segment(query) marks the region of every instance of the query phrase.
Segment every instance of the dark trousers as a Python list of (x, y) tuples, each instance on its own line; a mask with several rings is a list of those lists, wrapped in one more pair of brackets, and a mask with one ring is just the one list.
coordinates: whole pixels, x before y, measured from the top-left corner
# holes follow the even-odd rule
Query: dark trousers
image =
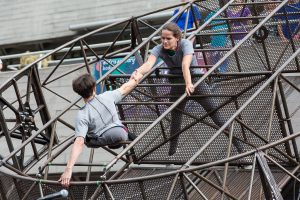
[[(181, 130), (182, 114), (183, 113), (178, 110), (184, 110), (186, 105), (187, 100), (183, 100), (171, 113), (171, 120), (170, 137), (176, 134)], [(217, 108), (217, 104), (216, 103), (213, 99), (213, 97), (206, 97), (202, 98), (199, 98), (195, 100), (198, 103), (204, 108), (206, 112), (209, 112)], [(195, 88), (194, 94), (198, 95), (202, 94), (212, 94), (210, 87), (206, 82), (203, 82)], [(215, 111), (214, 113), (210, 115), (210, 116), (214, 123), (220, 127), (226, 122), (224, 118), (219, 112), (220, 111)], [(169, 147), (169, 156), (173, 155), (176, 151), (178, 143), (178, 139), (179, 135), (170, 140)], [(179, 94), (180, 95), (184, 94), (185, 90), (185, 86), (172, 86), (171, 89), (170, 94), (173, 95)], [(179, 79), (171, 79), (170, 77), (169, 82), (172, 83), (181, 83), (183, 82), (183, 78)], [(176, 98), (170, 98), (170, 101), (174, 102), (178, 99)], [(193, 83), (197, 82), (193, 79)]]

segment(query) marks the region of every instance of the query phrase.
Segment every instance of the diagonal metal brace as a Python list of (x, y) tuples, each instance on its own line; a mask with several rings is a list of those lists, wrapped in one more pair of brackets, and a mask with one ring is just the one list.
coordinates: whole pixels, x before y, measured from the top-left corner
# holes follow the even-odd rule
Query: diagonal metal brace
[(257, 164), (261, 180), (262, 186), (263, 186), (264, 194), (266, 199), (279, 200), (283, 200), (280, 190), (269, 167), (267, 162), (262, 151), (258, 151), (256, 154)]

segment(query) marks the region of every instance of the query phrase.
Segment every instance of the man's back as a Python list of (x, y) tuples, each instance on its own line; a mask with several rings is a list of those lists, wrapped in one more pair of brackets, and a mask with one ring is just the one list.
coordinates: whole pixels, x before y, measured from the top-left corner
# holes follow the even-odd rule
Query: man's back
[(75, 132), (76, 136), (81, 136), (85, 137), (86, 134), (93, 135), (97, 135), (99, 136), (107, 130), (113, 127), (118, 126), (123, 126), (119, 119), (115, 104), (119, 102), (122, 98), (122, 94), (117, 90), (112, 91), (108, 91), (102, 94), (94, 96), (95, 97), (86, 102), (85, 106), (80, 109), (77, 115), (75, 126)]

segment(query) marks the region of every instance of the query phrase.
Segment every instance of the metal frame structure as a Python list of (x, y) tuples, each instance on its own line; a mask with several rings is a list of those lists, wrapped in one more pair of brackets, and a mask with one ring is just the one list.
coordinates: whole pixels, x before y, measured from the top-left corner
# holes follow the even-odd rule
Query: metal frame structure
[[(205, 74), (197, 75), (193, 78), (195, 89), (205, 83), (213, 87), (213, 94), (208, 90), (203, 93), (188, 97), (186, 93), (170, 94), (170, 87), (183, 87), (183, 83), (171, 83), (171, 79), (179, 79), (177, 75), (164, 74), (166, 69), (161, 61), (145, 75), (139, 84), (118, 106), (120, 117), (130, 130), (134, 130), (138, 137), (124, 148), (119, 154), (106, 147), (101, 147), (112, 155), (112, 160), (107, 164), (93, 162), (96, 149), (91, 149), (88, 163), (78, 163), (74, 166), (85, 166), (87, 170), (86, 181), (74, 181), (69, 189), (71, 199), (151, 199), (155, 198), (168, 199), (257, 199), (263, 196), (267, 199), (283, 199), (282, 191), (293, 180), (299, 182), (298, 173), (300, 161), (296, 140), (300, 133), (294, 133), (284, 92), (283, 81), (300, 93), (299, 88), (283, 76), (283, 73), (299, 72), (299, 42), (291, 38), (289, 42), (284, 43), (265, 34), (269, 26), (294, 23), (287, 18), (300, 12), (279, 14), (278, 12), (288, 6), (289, 0), (275, 1), (247, 1), (240, 3), (230, 0), (226, 4), (222, 1), (217, 2), (193, 1), (158, 10), (141, 16), (129, 18), (90, 32), (59, 47), (26, 67), (0, 86), (0, 142), (5, 141), (7, 150), (0, 161), (0, 199), (33, 199), (57, 191), (61, 188), (58, 182), (49, 179), (50, 167), (65, 165), (56, 161), (72, 143), (74, 128), (68, 118), (72, 110), (80, 109), (80, 99), (66, 96), (61, 92), (55, 90), (55, 83), (63, 79), (67, 79), (73, 74), (86, 72), (91, 73), (90, 65), (100, 61), (108, 63), (112, 68), (96, 82), (103, 90), (118, 87), (130, 77), (120, 69), (121, 64), (133, 56), (141, 63), (146, 60), (153, 45), (158, 44), (157, 40), (162, 27), (156, 29), (140, 18), (156, 13), (180, 7), (180, 11), (165, 23), (174, 21), (185, 12), (193, 12), (192, 5), (208, 12), (214, 11), (213, 16), (201, 25), (195, 24), (195, 28), (183, 31), (184, 36), (196, 40), (195, 51), (203, 55), (203, 63), (192, 67), (208, 69)], [(105, 51), (90, 47), (87, 41), (102, 32), (117, 26), (124, 27)], [(58, 64), (44, 78), (37, 69), (37, 63), (66, 48), (68, 49)], [(70, 68), (62, 67), (64, 60), (76, 45), (80, 46), (84, 63)], [(65, 102), (66, 107), (53, 118), (50, 114), (50, 109), (47, 101), (49, 93)], [(174, 110), (182, 114), (181, 131), (170, 134), (171, 115)], [(237, 7), (245, 9), (246, 5), (251, 8), (252, 16), (232, 18), (227, 16), (228, 10)], [(207, 45), (212, 36), (227, 35), (229, 44), (225, 47), (213, 48)], [(133, 168), (131, 164), (176, 164), (177, 168), (167, 167)], [(213, 110), (207, 111), (196, 100), (205, 98), (218, 104)], [(167, 156), (167, 145), (176, 138), (180, 143), (174, 156)], [(103, 175), (96, 180), (92, 180), (92, 167), (104, 167)], [(211, 116), (221, 112), (225, 121), (222, 126), (215, 125)], [(242, 31), (236, 29), (232, 22), (243, 20), (249, 21)], [(275, 5), (264, 15), (259, 14), (258, 7), (264, 5)], [(110, 63), (109, 58), (123, 55), (127, 55), (116, 66)], [(107, 175), (118, 161), (126, 163), (111, 176)], [(213, 52), (223, 52), (221, 58), (210, 64)], [(218, 68), (226, 62), (229, 70), (224, 73), (218, 72)], [(67, 136), (60, 133), (61, 125), (67, 128), (71, 131)], [(213, 29), (213, 26), (226, 24), (228, 29)], [(120, 42), (122, 38), (128, 38), (132, 41), (129, 45)], [(251, 165), (253, 170), (241, 169), (244, 165)], [(286, 20), (274, 22), (272, 20), (283, 16)], [(187, 106), (182, 109), (179, 105), (185, 101)], [(234, 39), (238, 35), (245, 36), (238, 41)], [(242, 146), (242, 151), (236, 147), (236, 141)], [(32, 171), (36, 171), (37, 177), (31, 178)], [(117, 70), (121, 75), (112, 75)], [(92, 56), (94, 60), (87, 60)]]

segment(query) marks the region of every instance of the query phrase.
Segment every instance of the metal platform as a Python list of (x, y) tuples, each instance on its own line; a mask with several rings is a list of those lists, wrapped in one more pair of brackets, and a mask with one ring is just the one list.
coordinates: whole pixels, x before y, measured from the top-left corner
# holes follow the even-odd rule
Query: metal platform
[[(242, 199), (248, 199), (250, 188), (254, 191), (250, 194), (250, 199), (259, 199), (264, 197), (262, 186), (259, 177), (258, 169), (254, 171), (254, 180), (251, 187), (251, 176), (252, 170), (240, 169), (233, 167), (228, 170), (226, 185), (225, 189), (226, 193), (222, 193), (225, 167), (218, 167), (210, 169), (185, 173), (179, 176), (172, 174), (159, 177), (158, 175), (173, 171), (173, 170), (154, 168), (150, 169), (144, 168), (131, 168), (117, 181), (112, 181), (107, 183), (99, 189), (100, 182), (85, 185), (84, 183), (73, 185), (69, 188), (70, 199), (90, 199), (93, 195), (98, 199), (158, 199), (167, 199), (168, 195), (172, 199), (187, 199), (187, 194), (190, 199), (221, 199), (223, 194), (225, 198)], [(5, 174), (1, 171), (0, 179), (1, 187), (0, 187), (2, 194), (7, 194), (2, 199), (37, 199), (40, 195), (40, 187), (45, 195), (61, 190), (60, 185), (40, 182), (36, 180), (25, 180), (24, 177), (15, 177), (10, 174)], [(275, 179), (279, 186), (287, 180), (288, 176), (277, 168), (273, 168), (272, 171)], [(191, 180), (201, 192), (200, 194), (190, 182)], [(98, 188), (99, 192), (94, 193)], [(176, 180), (174, 186), (174, 180)]]
[[(284, 189), (293, 181), (299, 182), (298, 174), (300, 162), (297, 140), (300, 134), (294, 131), (282, 83), (289, 84), (295, 91), (300, 92), (299, 88), (282, 76), (282, 72), (291, 73), (300, 71), (299, 61), (300, 43), (293, 38), (286, 42), (281, 42), (278, 38), (265, 35), (264, 28), (284, 23), (293, 23), (286, 19), (273, 23), (280, 16), (292, 16), (300, 12), (279, 14), (280, 9), (288, 5), (289, 1), (255, 1), (240, 3), (230, 0), (225, 5), (223, 1), (192, 1), (156, 11), (150, 14), (183, 6), (179, 13), (167, 21), (172, 21), (193, 5), (208, 11), (217, 10), (213, 17), (194, 29), (183, 35), (189, 39), (195, 38), (195, 50), (203, 54), (203, 62), (191, 67), (208, 69), (205, 74), (193, 77), (194, 87), (203, 90), (188, 97), (183, 88), (182, 77), (168, 74), (166, 68), (160, 63), (156, 64), (133, 91), (118, 106), (120, 117), (130, 130), (139, 136), (122, 150), (116, 151), (103, 147), (113, 158), (107, 165), (94, 160), (96, 149), (91, 149), (87, 161), (76, 165), (84, 168), (87, 174), (86, 181), (73, 181), (69, 189), (69, 199), (249, 199), (264, 198), (283, 199)], [(48, 176), (53, 168), (67, 164), (58, 162), (72, 143), (74, 135), (73, 117), (82, 104), (78, 97), (65, 95), (65, 90), (71, 90), (71, 85), (67, 85), (63, 88), (58, 87), (62, 80), (68, 80), (82, 73), (91, 73), (90, 65), (99, 61), (108, 62), (109, 58), (124, 56), (123, 60), (115, 65), (111, 64), (112, 68), (97, 81), (102, 90), (116, 88), (130, 77), (119, 68), (122, 63), (133, 57), (140, 62), (146, 60), (150, 50), (158, 41), (162, 27), (156, 30), (140, 18), (145, 15), (127, 19), (91, 32), (61, 46), (23, 69), (0, 86), (0, 136), (1, 148), (0, 173), (0, 199), (35, 199), (62, 189), (59, 183)], [(100, 57), (98, 50), (90, 47), (87, 40), (114, 26), (123, 26), (123, 30)], [(42, 76), (37, 69), (37, 63), (60, 50), (69, 48), (58, 64)], [(64, 60), (77, 44), (81, 46), (84, 64), (76, 66), (62, 67)], [(238, 6), (250, 6), (252, 16), (234, 19), (227, 18), (228, 9)], [(225, 47), (212, 49), (209, 45), (210, 36), (227, 34), (229, 44)], [(250, 20), (243, 33), (234, 32), (231, 24), (232, 20)], [(212, 25), (221, 20), (230, 27), (225, 30), (213, 30)], [(103, 176), (92, 181), (91, 174), (96, 167), (103, 169)], [(61, 110), (51, 115), (51, 103), (56, 98)], [(157, 164), (152, 169), (132, 168), (132, 164)], [(258, 7), (270, 4), (274, 6), (265, 14), (258, 12)], [(131, 38), (131, 44), (113, 46), (122, 38)], [(211, 52), (225, 52), (218, 60), (211, 60)], [(228, 68), (226, 72), (221, 73), (217, 70), (226, 61)], [(121, 165), (111, 177), (106, 177), (117, 163)], [(245, 34), (241, 41), (235, 41), (232, 35)], [(167, 164), (177, 164), (176, 168), (161, 168)], [(152, 31), (151, 35), (142, 32), (141, 27)], [(252, 170), (245, 170), (247, 164), (252, 166)], [(175, 146), (173, 154), (167, 153)], [(87, 56), (95, 58), (88, 61)], [(176, 131), (170, 131), (177, 125)], [(117, 70), (120, 75), (113, 75)], [(186, 101), (186, 106), (181, 105)]]

